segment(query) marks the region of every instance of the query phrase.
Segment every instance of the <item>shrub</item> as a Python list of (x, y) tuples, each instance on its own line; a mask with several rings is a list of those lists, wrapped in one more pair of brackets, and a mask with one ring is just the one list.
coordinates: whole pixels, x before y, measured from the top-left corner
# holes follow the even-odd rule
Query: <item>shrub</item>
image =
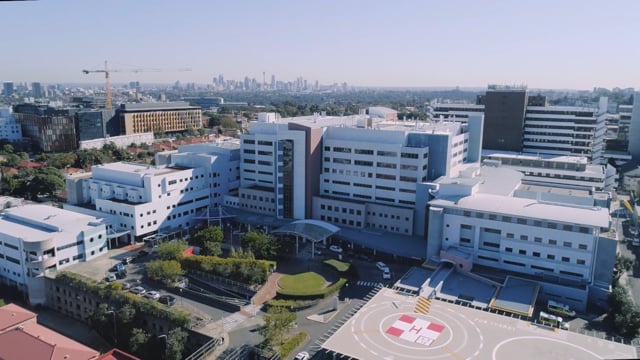
[(278, 352), (281, 358), (286, 358), (297, 348), (306, 341), (308, 340), (309, 336), (305, 331), (296, 334), (291, 337), (286, 341), (279, 347)]

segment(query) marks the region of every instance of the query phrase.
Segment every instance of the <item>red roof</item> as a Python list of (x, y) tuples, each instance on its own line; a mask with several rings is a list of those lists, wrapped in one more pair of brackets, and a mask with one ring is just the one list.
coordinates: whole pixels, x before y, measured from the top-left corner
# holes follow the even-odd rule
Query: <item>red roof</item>
[(36, 314), (13, 304), (8, 304), (0, 308), (0, 359), (7, 360), (21, 360), (25, 359), (44, 360), (89, 360), (98, 358), (99, 352), (38, 324), (34, 321), (28, 321), (36, 318)]
[(11, 303), (4, 306), (0, 307), (0, 333), (5, 331), (18, 325), (23, 323), (28, 320), (35, 319), (37, 315), (34, 313), (14, 304)]
[(123, 351), (116, 348), (114, 348), (97, 358), (96, 360), (141, 360), (141, 359)]

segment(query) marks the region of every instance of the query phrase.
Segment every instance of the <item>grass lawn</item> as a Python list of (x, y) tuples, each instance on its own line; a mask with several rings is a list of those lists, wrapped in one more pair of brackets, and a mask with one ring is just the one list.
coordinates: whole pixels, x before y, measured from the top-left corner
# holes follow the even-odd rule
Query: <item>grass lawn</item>
[(304, 295), (319, 292), (327, 286), (328, 284), (324, 277), (314, 272), (307, 272), (293, 275), (285, 275), (281, 277), (278, 283), (283, 293), (294, 294)]
[(330, 260), (325, 260), (324, 263), (333, 267), (338, 271), (340, 272), (344, 272), (348, 270), (352, 264), (334, 259), (328, 259)]

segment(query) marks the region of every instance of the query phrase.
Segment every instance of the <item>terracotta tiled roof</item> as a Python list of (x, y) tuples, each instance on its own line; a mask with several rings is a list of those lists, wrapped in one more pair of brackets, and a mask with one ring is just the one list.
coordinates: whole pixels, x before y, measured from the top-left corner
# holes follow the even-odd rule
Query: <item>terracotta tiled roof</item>
[(121, 350), (117, 349), (114, 348), (97, 358), (96, 360), (142, 360), (138, 358)]
[(4, 332), (4, 331), (16, 326), (28, 320), (36, 318), (36, 314), (21, 307), (11, 303), (4, 306), (0, 307), (0, 332)]

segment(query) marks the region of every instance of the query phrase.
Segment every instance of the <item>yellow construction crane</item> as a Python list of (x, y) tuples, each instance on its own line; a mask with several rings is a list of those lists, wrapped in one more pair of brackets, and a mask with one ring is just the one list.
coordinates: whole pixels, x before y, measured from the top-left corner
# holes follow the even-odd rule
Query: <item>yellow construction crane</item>
[[(106, 101), (106, 108), (110, 109), (112, 106), (112, 100), (110, 82), (110, 73), (115, 72), (130, 72), (134, 73), (143, 72), (160, 72), (164, 70), (160, 69), (153, 68), (115, 69), (109, 69), (107, 61), (104, 61), (104, 69), (88, 70), (84, 69), (81, 71), (85, 74), (94, 73), (105, 73)], [(174, 71), (192, 71), (188, 68), (182, 68), (181, 69), (177, 69)]]

